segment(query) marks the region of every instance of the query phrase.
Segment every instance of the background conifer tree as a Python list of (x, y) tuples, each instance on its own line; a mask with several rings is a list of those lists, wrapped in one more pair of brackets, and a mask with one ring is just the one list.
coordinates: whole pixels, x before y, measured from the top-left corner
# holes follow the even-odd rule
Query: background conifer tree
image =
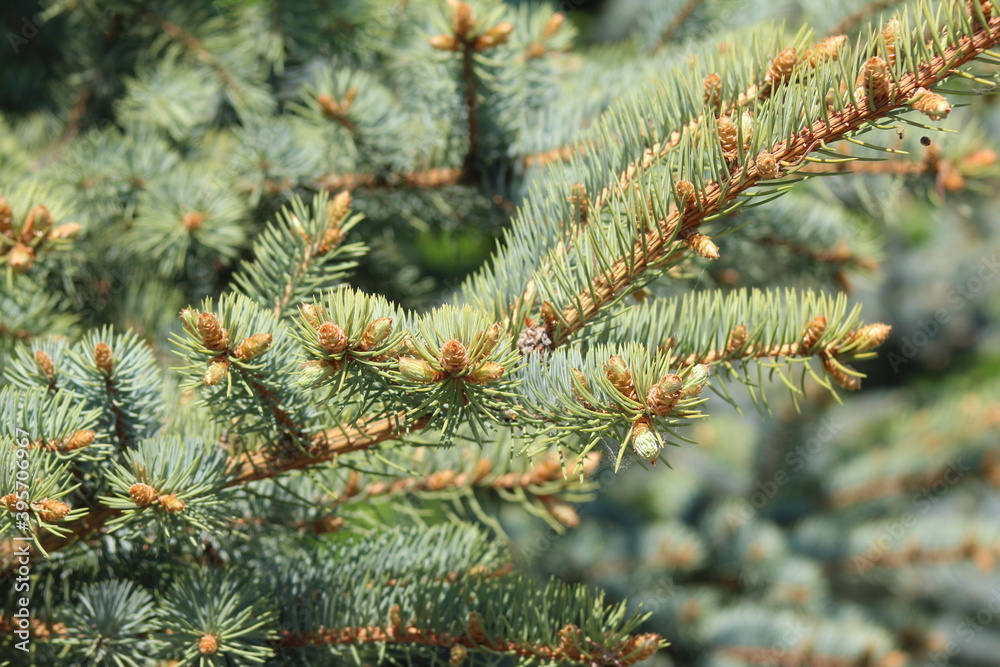
[(0, 9), (7, 39), (0, 51), (0, 463), (3, 659), (13, 664), (639, 664), (870, 666), (993, 664), (997, 650), (997, 397), (994, 322), (996, 152), (993, 147), (1000, 8), (996, 0), (851, 3), (613, 0), (588, 21), (574, 3), (431, 0), (44, 0), (14, 0)]

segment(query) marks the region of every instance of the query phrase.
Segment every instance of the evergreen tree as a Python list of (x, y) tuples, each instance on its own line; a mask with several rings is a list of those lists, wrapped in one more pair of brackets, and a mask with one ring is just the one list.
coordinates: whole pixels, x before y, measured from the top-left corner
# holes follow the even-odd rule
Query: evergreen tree
[[(988, 128), (1000, 54), (998, 0), (848, 3), (834, 11), (810, 2), (652, 1), (608, 4), (610, 41), (591, 43), (575, 34), (576, 2), (505, 4), (499, 0), (44, 0), (14, 0), (0, 9), (9, 49), (0, 49), (0, 263), (0, 463), (3, 661), (42, 665), (491, 663), (631, 665), (649, 659), (708, 665), (814, 665), (990, 664), (998, 636), (989, 587), (1000, 551), (988, 513), (968, 506), (996, 502), (996, 389), (958, 378), (904, 424), (897, 397), (827, 406), (884, 369), (916, 363), (927, 344), (898, 339), (847, 297), (853, 279), (873, 275), (902, 214), (970, 217), (998, 172)], [(871, 412), (848, 436), (809, 421), (865, 406)], [(972, 262), (961, 300), (979, 303), (988, 266)], [(755, 434), (726, 404), (767, 414)], [(596, 496), (613, 509), (612, 521), (576, 509)], [(649, 526), (630, 525), (630, 508), (643, 504)], [(599, 566), (572, 568), (577, 547)], [(718, 441), (700, 460), (699, 436)], [(952, 580), (934, 565), (958, 564)], [(889, 339), (883, 367), (871, 361)]]

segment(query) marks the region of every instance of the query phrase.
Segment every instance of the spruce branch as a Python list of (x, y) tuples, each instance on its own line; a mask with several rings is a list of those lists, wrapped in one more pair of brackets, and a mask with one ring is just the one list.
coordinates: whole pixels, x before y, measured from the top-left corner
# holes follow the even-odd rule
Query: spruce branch
[[(794, 133), (790, 139), (779, 141), (766, 150), (776, 161), (789, 167), (800, 164), (815, 149), (863, 128), (874, 121), (904, 111), (919, 88), (927, 89), (950, 76), (956, 68), (974, 59), (1000, 42), (1000, 17), (988, 18), (984, 24), (975, 16), (963, 15), (966, 21), (973, 20), (976, 26), (956, 39), (952, 35), (936, 54), (937, 42), (929, 42), (924, 48), (935, 55), (927, 61), (916, 63), (912, 71), (905, 72), (891, 88), (891, 95), (860, 95), (839, 111), (829, 111)], [(650, 266), (662, 264), (680, 256), (682, 247), (676, 239), (696, 230), (707, 219), (723, 212), (727, 205), (763, 179), (754, 160), (746, 160), (745, 164), (737, 165), (727, 182), (708, 181), (699, 193), (697, 206), (674, 209), (649, 232), (643, 233), (628, 255), (621, 258), (596, 278), (588, 289), (578, 294), (563, 308), (560, 331), (555, 344), (562, 344), (633, 284)]]

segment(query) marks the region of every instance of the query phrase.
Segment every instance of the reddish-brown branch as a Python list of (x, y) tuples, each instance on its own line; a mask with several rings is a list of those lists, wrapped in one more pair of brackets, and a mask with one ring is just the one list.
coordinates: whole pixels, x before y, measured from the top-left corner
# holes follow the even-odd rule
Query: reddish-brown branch
[[(563, 343), (581, 328), (652, 265), (659, 263), (682, 243), (676, 239), (698, 228), (706, 218), (719, 212), (760, 180), (755, 162), (743, 167), (737, 168), (724, 188), (719, 182), (708, 182), (700, 195), (700, 206), (686, 207), (681, 215), (675, 208), (666, 219), (661, 221), (656, 230), (637, 241), (631, 252), (631, 262), (623, 257), (613, 265), (609, 273), (600, 275), (591, 287), (581, 292), (563, 311), (564, 326), (556, 343)], [(857, 106), (851, 105), (838, 112), (829, 114), (829, 123), (822, 117), (796, 133), (792, 139), (778, 142), (769, 151), (777, 162), (791, 166), (800, 164), (818, 145), (839, 139), (870, 122), (904, 106), (919, 88), (929, 88), (946, 77), (954, 70), (1000, 42), (1000, 18), (994, 17), (988, 21), (988, 27), (978, 27), (971, 38), (963, 37), (958, 44), (948, 44), (944, 58), (936, 56), (928, 63), (920, 63), (917, 72), (903, 75), (891, 95), (873, 104), (866, 98), (858, 100)]]

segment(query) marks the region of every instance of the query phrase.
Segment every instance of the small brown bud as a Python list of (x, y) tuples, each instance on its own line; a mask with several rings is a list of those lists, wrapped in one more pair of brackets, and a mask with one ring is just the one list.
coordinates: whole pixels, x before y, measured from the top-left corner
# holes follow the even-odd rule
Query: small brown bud
[(227, 343), (227, 333), (215, 315), (208, 312), (200, 313), (197, 323), (197, 329), (202, 341), (206, 348), (215, 351), (222, 351), (226, 349)]
[(697, 201), (696, 191), (694, 185), (688, 181), (684, 180), (676, 181), (675, 188), (677, 196), (681, 201), (686, 209), (695, 205)]
[(445, 376), (442, 372), (435, 370), (426, 360), (405, 356), (401, 356), (398, 360), (398, 368), (401, 375), (406, 379), (414, 382), (425, 383), (432, 383), (440, 380)]
[(201, 228), (202, 224), (207, 217), (207, 214), (202, 212), (187, 212), (182, 219), (182, 226), (189, 232), (193, 232)]
[(547, 301), (543, 301), (541, 308), (544, 325), (546, 332), (551, 338), (559, 322), (556, 313), (551, 303)]
[(499, 341), (502, 331), (502, 326), (499, 322), (495, 322), (477, 336), (470, 350), (470, 363), (477, 363), (484, 359), (492, 353)]
[(731, 355), (741, 350), (745, 346), (748, 334), (746, 327), (743, 325), (736, 325), (730, 333), (727, 343), (726, 349), (727, 355)]
[(340, 245), (343, 239), (343, 232), (338, 228), (330, 228), (324, 232), (317, 250), (318, 254), (325, 255)]
[(440, 470), (428, 476), (426, 483), (426, 488), (431, 491), (439, 491), (448, 488), (452, 483), (457, 475), (454, 470)]
[(555, 496), (539, 496), (539, 500), (541, 500), (550, 514), (561, 524), (569, 528), (575, 528), (579, 526), (580, 518), (574, 507), (565, 501)]
[(712, 260), (719, 259), (719, 247), (706, 235), (696, 231), (691, 231), (681, 237), (690, 249), (703, 258)]
[(341, 327), (331, 322), (325, 322), (317, 328), (318, 342), (322, 348), (332, 355), (339, 355), (347, 349), (349, 343), (349, 339)]
[(459, 46), (459, 41), (452, 35), (435, 35), (428, 39), (429, 44), (436, 50), (449, 51), (453, 52), (458, 50)]
[(271, 333), (258, 333), (244, 339), (237, 347), (233, 355), (245, 361), (249, 361), (266, 352), (272, 343), (273, 337)]
[(669, 374), (663, 377), (648, 390), (646, 397), (646, 404), (650, 412), (657, 416), (666, 416), (673, 409), (680, 397), (680, 393), (683, 383), (679, 375)]
[(83, 227), (82, 223), (70, 222), (55, 227), (48, 233), (48, 240), (52, 241), (62, 239), (70, 239), (74, 238), (82, 231)]
[(642, 417), (632, 424), (631, 435), (632, 445), (633, 449), (640, 458), (647, 460), (655, 464), (656, 459), (662, 450), (662, 444), (657, 437), (655, 433), (650, 427), (649, 421), (644, 417)]
[(94, 347), (93, 357), (96, 368), (105, 375), (110, 375), (113, 369), (114, 361), (111, 348), (105, 342), (100, 342)]
[(475, 51), (484, 51), (498, 46), (507, 42), (515, 27), (509, 22), (504, 21), (491, 28), (483, 35), (477, 38), (474, 47)]
[(891, 326), (883, 323), (873, 323), (863, 327), (850, 334), (845, 342), (841, 347), (854, 346), (852, 351), (861, 352), (873, 349), (881, 345), (887, 338), (891, 330)]
[(855, 391), (860, 389), (860, 378), (848, 371), (853, 369), (841, 363), (833, 355), (821, 354), (823, 364), (828, 374), (842, 387), (848, 390)]
[(191, 334), (196, 334), (199, 312), (190, 308), (185, 308), (180, 311), (179, 316), (181, 320), (183, 328)]
[(705, 364), (699, 364), (692, 367), (685, 379), (685, 385), (681, 392), (681, 399), (687, 399), (699, 395), (708, 382), (711, 372), (711, 368)]
[(12, 493), (3, 496), (2, 500), (4, 505), (9, 512), (13, 513), (17, 512), (17, 505), (19, 500), (16, 494)]
[(129, 490), (129, 497), (138, 507), (146, 507), (151, 505), (157, 501), (157, 491), (152, 487), (144, 483), (136, 483), (131, 486)]
[(459, 375), (463, 373), (468, 366), (470, 361), (467, 349), (461, 342), (455, 339), (451, 339), (441, 346), (439, 361), (444, 371), (453, 375)]
[(344, 526), (345, 522), (344, 517), (329, 515), (316, 520), (312, 524), (312, 529), (315, 534), (325, 534), (337, 532)]
[(845, 44), (847, 39), (846, 35), (837, 35), (826, 38), (815, 45), (805, 56), (804, 60), (808, 62), (809, 66), (814, 68), (827, 61), (835, 61), (839, 59), (839, 50), (843, 44)]
[(9, 251), (7, 260), (8, 264), (15, 273), (23, 274), (29, 270), (33, 265), (35, 256), (32, 248), (18, 241)]
[(704, 91), (703, 96), (704, 103), (712, 109), (716, 109), (720, 106), (722, 86), (720, 74), (715, 73), (711, 73), (704, 79), (703, 86)]
[(303, 319), (311, 326), (315, 329), (320, 326), (320, 319), (315, 304), (303, 303), (300, 307), (300, 311)]
[(612, 355), (605, 363), (605, 373), (607, 378), (623, 396), (636, 400), (637, 398), (632, 375), (624, 361), (620, 356)]
[(765, 78), (772, 86), (776, 86), (786, 81), (790, 78), (793, 71), (798, 61), (797, 52), (795, 48), (789, 48), (782, 51), (773, 58)]
[(483, 481), (488, 476), (492, 469), (492, 462), (487, 458), (480, 458), (477, 462), (472, 472), (471, 476), (473, 483), (477, 484)]
[(543, 30), (541, 35), (542, 39), (546, 39), (554, 35), (562, 26), (565, 23), (566, 17), (563, 13), (556, 12), (551, 16)]
[(219, 645), (218, 638), (211, 634), (204, 634), (199, 640), (198, 644), (199, 652), (204, 655), (214, 655), (218, 651)]
[(463, 664), (467, 656), (467, 650), (461, 644), (455, 644), (450, 648), (449, 659), (449, 664), (452, 667), (458, 667)]
[(349, 190), (343, 190), (336, 195), (328, 204), (328, 227), (337, 226), (342, 222), (350, 210), (352, 203), (352, 198)]
[(377, 347), (387, 339), (392, 330), (392, 326), (393, 322), (392, 318), (378, 318), (370, 323), (366, 328), (356, 349), (359, 351), (368, 351)]
[(646, 660), (650, 658), (656, 653), (659, 648), (661, 638), (659, 635), (648, 633), (635, 636), (627, 642), (623, 653), (626, 659), (622, 661), (621, 665), (632, 665)]
[(324, 94), (319, 94), (315, 98), (325, 116), (331, 118), (335, 118), (341, 116), (343, 112), (338, 102), (333, 99), (330, 95)]
[(8, 200), (4, 197), (0, 196), (0, 234), (8, 238), (13, 238), (11, 229), (12, 213), (12, 209)]
[(951, 108), (946, 99), (940, 94), (929, 91), (921, 87), (915, 91), (910, 103), (912, 108), (920, 112), (929, 118), (936, 121), (944, 119), (949, 115)]
[(96, 433), (91, 430), (77, 430), (58, 448), (64, 451), (72, 451), (90, 446), (94, 441), (96, 437)]
[[(590, 388), (589, 383), (585, 375), (579, 370), (575, 368), (571, 371), (576, 380), (583, 389), (589, 392)], [(571, 389), (573, 395), (581, 405), (588, 409), (593, 409), (593, 406), (584, 398), (575, 385), (573, 385)]]
[(768, 152), (762, 152), (757, 156), (756, 163), (758, 173), (762, 179), (769, 180), (777, 178), (780, 174), (780, 169), (772, 154)]
[(485, 361), (465, 378), (468, 382), (475, 384), (487, 384), (493, 382), (502, 377), (505, 371), (505, 367), (497, 363), (489, 361)]
[(32, 506), (39, 518), (46, 523), (54, 523), (62, 520), (70, 513), (71, 509), (67, 503), (54, 499), (46, 498), (36, 503)]
[(807, 324), (800, 337), (799, 352), (802, 354), (808, 354), (813, 348), (826, 331), (828, 323), (825, 316), (821, 315), (816, 317)]
[(580, 628), (572, 624), (567, 624), (558, 632), (559, 640), (559, 650), (561, 654), (574, 661), (579, 661), (585, 658), (580, 649), (583, 642)]
[(38, 205), (31, 210), (26, 217), (21, 229), (20, 236), (22, 242), (26, 244), (30, 244), (36, 236), (47, 235), (47, 234), (53, 223), (52, 215), (44, 205)]
[(466, 2), (461, 1), (452, 3), (453, 10), (452, 21), (452, 29), (455, 36), (460, 39), (464, 39), (472, 28), (474, 21), (474, 15), (471, 6)]
[(50, 381), (54, 378), (55, 374), (54, 363), (50, 356), (42, 350), (35, 350), (34, 357), (37, 367), (46, 377)]
[(227, 356), (222, 356), (213, 360), (204, 374), (202, 378), (203, 383), (207, 386), (215, 386), (224, 380), (227, 376), (229, 371), (230, 362)]
[(477, 612), (471, 612), (468, 618), (466, 630), (470, 639), (477, 644), (482, 645), (487, 644), (487, 639), (482, 624), (482, 620), (480, 616)]
[(160, 506), (166, 511), (172, 514), (177, 514), (183, 511), (186, 507), (186, 503), (174, 494), (168, 494), (160, 497), (159, 500)]
[(875, 104), (887, 98), (892, 84), (891, 72), (887, 63), (882, 58), (875, 56), (865, 62), (857, 79), (857, 85), (862, 88), (862, 92), (873, 95), (873, 100)]
[(727, 115), (717, 117), (717, 128), (723, 153), (727, 161), (735, 160), (738, 152), (738, 131), (737, 127)]

